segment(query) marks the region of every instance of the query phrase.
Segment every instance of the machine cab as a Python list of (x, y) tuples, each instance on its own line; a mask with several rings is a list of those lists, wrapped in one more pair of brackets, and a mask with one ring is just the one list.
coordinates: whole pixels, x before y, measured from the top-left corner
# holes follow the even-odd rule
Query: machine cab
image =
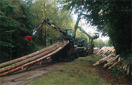
[(74, 31), (71, 29), (68, 29), (64, 30), (66, 34), (65, 36), (64, 34), (64, 38), (73, 38), (74, 36)]
[(94, 33), (93, 39), (95, 39), (99, 38), (99, 33)]

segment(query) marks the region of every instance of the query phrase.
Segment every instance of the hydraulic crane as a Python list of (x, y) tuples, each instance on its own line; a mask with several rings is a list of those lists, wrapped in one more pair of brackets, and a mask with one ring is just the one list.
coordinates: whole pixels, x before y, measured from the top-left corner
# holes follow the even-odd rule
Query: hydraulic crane
[(89, 43), (87, 45), (86, 49), (88, 49), (88, 53), (90, 54), (94, 52), (93, 51), (94, 44), (93, 40), (99, 38), (99, 33), (95, 33), (93, 37), (88, 34), (83, 28), (79, 27), (78, 27), (81, 31), (89, 37)]
[[(93, 37), (92, 37), (87, 33), (80, 27), (78, 27), (79, 20), (81, 19), (80, 16), (80, 14), (76, 22), (75, 26), (75, 30), (74, 31), (71, 29), (69, 29), (63, 30), (56, 25), (53, 21), (47, 18), (43, 20), (43, 21), (38, 27), (34, 29), (31, 36), (27, 36), (24, 38), (29, 40), (28, 46), (29, 44), (29, 46), (32, 45), (32, 38), (40, 28), (40, 26), (41, 28), (43, 24), (47, 24), (51, 26), (53, 28), (58, 31), (62, 34), (64, 40), (69, 41), (69, 45), (67, 47), (63, 52), (65, 52), (66, 55), (67, 53), (67, 57), (68, 55), (71, 59), (78, 58), (78, 50), (82, 49), (85, 50), (87, 49), (87, 46), (90, 50), (88, 50), (88, 53), (91, 53), (92, 50), (93, 53), (93, 47), (94, 43), (93, 45), (93, 39), (94, 39), (99, 36), (97, 36), (97, 35)], [(75, 45), (75, 41), (76, 31), (78, 28), (88, 36), (90, 40), (90, 42), (88, 46), (86, 45), (85, 49), (84, 47), (78, 48), (80, 47), (76, 48)], [(57, 60), (61, 59), (57, 57), (58, 58), (55, 57), (51, 59), (59, 59)]]
[(89, 37), (89, 42), (87, 45), (87, 39), (85, 38), (81, 39), (81, 38), (76, 39), (77, 48), (76, 48), (79, 55), (81, 55), (86, 56), (84, 55), (93, 53), (93, 50), (94, 44), (93, 40), (98, 38), (99, 37), (99, 33), (95, 33), (95, 35), (93, 37), (88, 34), (85, 30), (78, 26), (79, 22), (81, 18), (81, 15), (84, 15), (82, 13), (79, 15), (78, 16), (75, 27), (75, 31), (74, 40), (75, 38), (77, 29), (79, 29), (85, 34)]

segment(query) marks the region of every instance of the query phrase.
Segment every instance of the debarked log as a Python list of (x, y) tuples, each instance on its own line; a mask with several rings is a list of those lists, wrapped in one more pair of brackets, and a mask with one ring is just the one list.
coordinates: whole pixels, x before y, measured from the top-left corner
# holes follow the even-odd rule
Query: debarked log
[(111, 67), (107, 68), (110, 69), (114, 67), (116, 65), (121, 61), (121, 58), (119, 57), (117, 62), (115, 62)]
[(97, 63), (93, 64), (93, 66), (96, 66), (102, 63), (107, 62), (107, 60), (111, 58), (112, 55), (113, 57), (113, 54), (112, 54), (108, 55), (108, 56), (101, 59), (95, 62)]
[(107, 60), (107, 63), (103, 66), (104, 68), (113, 64), (118, 61), (115, 61), (118, 59), (119, 55), (115, 56), (117, 57), (113, 57)]

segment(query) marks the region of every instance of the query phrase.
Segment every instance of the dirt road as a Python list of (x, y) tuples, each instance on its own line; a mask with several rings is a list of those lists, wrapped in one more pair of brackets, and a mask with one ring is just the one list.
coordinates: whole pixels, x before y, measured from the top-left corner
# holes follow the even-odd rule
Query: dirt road
[(1, 77), (0, 78), (0, 85), (25, 85), (30, 82), (37, 78), (46, 74), (52, 71), (54, 71), (59, 68), (66, 64), (66, 62), (60, 62), (54, 63), (49, 61), (47, 62), (43, 62), (40, 66), (40, 63), (37, 63), (31, 66), (25, 70), (22, 70), (18, 72), (7, 76)]

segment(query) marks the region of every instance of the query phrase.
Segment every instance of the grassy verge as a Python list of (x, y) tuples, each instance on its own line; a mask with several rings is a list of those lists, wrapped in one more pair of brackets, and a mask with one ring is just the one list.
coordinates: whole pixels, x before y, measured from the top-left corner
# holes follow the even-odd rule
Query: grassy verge
[(92, 67), (92, 62), (94, 62), (99, 59), (101, 58), (94, 55), (92, 55), (90, 56), (84, 57), (77, 59), (74, 61), (69, 63), (61, 68), (56, 70), (56, 71), (50, 73), (34, 81), (30, 84), (28, 85), (102, 85), (106, 84), (106, 81), (101, 78), (100, 78), (98, 73), (94, 67)]

